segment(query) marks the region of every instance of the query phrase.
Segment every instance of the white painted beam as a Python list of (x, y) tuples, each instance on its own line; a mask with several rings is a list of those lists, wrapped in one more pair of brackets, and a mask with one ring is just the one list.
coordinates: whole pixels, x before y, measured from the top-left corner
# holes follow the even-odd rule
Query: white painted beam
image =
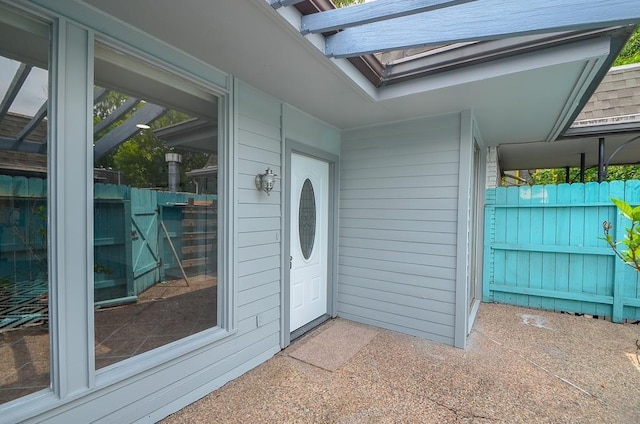
[(327, 38), (325, 54), (330, 57), (350, 57), (371, 53), (442, 44), (503, 38), (541, 33), (596, 28), (640, 23), (640, 0), (550, 0), (531, 2), (508, 0), (479, 0), (473, 2), (429, 12), (396, 18), (345, 29)]
[(314, 33), (321, 33), (370, 23), (419, 13), (432, 11), (477, 0), (377, 0), (372, 2), (355, 5), (346, 8), (334, 9), (309, 15), (303, 16), (301, 22), (301, 34)]

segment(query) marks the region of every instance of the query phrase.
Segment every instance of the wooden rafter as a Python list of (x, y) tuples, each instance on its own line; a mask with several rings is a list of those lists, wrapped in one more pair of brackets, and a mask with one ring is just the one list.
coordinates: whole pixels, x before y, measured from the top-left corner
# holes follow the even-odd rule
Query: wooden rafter
[(21, 142), (39, 125), (47, 114), (47, 103), (46, 100), (36, 113), (20, 132), (16, 136), (17, 141)]
[(0, 119), (2, 119), (8, 112), (12, 104), (21, 88), (22, 87), (32, 68), (32, 66), (22, 63), (21, 63), (16, 72), (12, 80), (0, 105)]
[(419, 13), (428, 12), (477, 0), (378, 0), (373, 2), (360, 4), (341, 9), (334, 9), (303, 16), (301, 22), (301, 30), (302, 34), (313, 33), (322, 33), (395, 18)]
[(20, 142), (14, 138), (0, 137), (0, 150), (9, 150), (28, 153), (46, 153), (46, 143), (42, 143), (30, 141), (25, 140), (25, 141)]
[(95, 142), (94, 153), (94, 160), (98, 160), (113, 149), (130, 138), (140, 130), (136, 125), (141, 123), (148, 124), (155, 120), (165, 113), (166, 109), (157, 105), (148, 103), (131, 115), (128, 119)]
[(138, 104), (140, 100), (133, 97), (129, 97), (126, 101), (100, 122), (94, 125), (94, 136), (100, 132), (119, 119), (133, 108)]
[[(640, 2), (632, 0), (548, 0), (536, 2), (505, 0), (480, 0), (456, 6), (389, 19), (345, 29), (327, 38), (325, 49), (325, 54), (330, 57), (351, 57), (371, 53), (434, 45), (438, 45), (461, 42), (487, 40), (534, 34), (636, 24), (640, 23)], [(342, 9), (337, 12), (345, 13), (348, 9)]]
[(104, 98), (109, 92), (110, 91), (104, 88), (103, 88), (98, 87), (94, 89), (94, 104), (98, 102)]

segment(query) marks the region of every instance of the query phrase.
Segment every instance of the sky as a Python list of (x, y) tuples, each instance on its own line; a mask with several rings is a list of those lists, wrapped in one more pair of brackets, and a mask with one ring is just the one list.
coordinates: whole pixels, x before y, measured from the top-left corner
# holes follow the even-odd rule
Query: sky
[[(10, 107), (9, 111), (13, 113), (29, 116), (33, 116), (43, 104), (47, 101), (48, 95), (48, 71), (34, 67), (27, 78), (17, 96)], [(3, 99), (10, 84), (20, 63), (16, 61), (0, 56), (0, 99)]]

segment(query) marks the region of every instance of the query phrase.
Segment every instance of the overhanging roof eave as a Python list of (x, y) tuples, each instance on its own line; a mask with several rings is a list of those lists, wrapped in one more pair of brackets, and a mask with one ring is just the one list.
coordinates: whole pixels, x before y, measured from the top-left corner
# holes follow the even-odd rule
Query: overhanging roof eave
[(630, 122), (626, 123), (622, 123), (599, 125), (579, 127), (572, 127), (567, 130), (559, 140), (576, 138), (604, 136), (610, 134), (634, 133), (636, 132), (640, 133), (640, 122)]
[(570, 43), (590, 38), (606, 36), (614, 38), (623, 33), (622, 37), (626, 40), (632, 32), (626, 27), (617, 27), (594, 30), (563, 32), (549, 34), (533, 35), (465, 44), (459, 47), (429, 55), (427, 51), (422, 55), (418, 55), (413, 59), (405, 59), (399, 63), (386, 65), (381, 85), (386, 86), (395, 84), (414, 79), (495, 60)]

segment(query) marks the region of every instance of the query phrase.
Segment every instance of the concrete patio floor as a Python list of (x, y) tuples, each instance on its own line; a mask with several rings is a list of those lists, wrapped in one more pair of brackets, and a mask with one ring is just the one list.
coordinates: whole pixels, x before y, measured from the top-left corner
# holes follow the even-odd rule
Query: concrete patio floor
[(476, 423), (502, 422), (515, 423), (640, 423), (640, 369), (636, 341), (640, 336), (640, 325), (616, 324), (602, 320), (495, 304), (482, 304), (466, 350), (462, 350), (395, 332), (337, 319), (328, 322), (303, 337), (262, 365), (164, 420), (164, 424), (183, 423)]

